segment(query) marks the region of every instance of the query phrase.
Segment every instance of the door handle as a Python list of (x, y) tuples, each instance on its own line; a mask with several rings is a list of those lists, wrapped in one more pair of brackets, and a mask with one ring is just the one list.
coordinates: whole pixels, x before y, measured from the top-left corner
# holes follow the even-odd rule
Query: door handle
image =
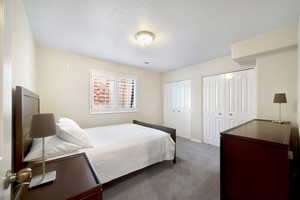
[(230, 113), (228, 114), (231, 116), (234, 114)]
[(4, 188), (8, 188), (9, 186), (15, 182), (18, 183), (13, 187), (12, 194), (12, 199), (15, 200), (20, 200), (23, 189), (22, 189), (24, 185), (29, 185), (32, 177), (32, 169), (30, 168), (25, 168), (23, 169), (22, 169), (16, 173), (14, 173), (9, 170), (7, 172), (5, 178), (4, 184)]
[(218, 113), (219, 116), (223, 115), (221, 114), (223, 113)]
[(4, 184), (4, 187), (5, 189), (9, 187), (9, 185), (15, 182), (19, 183), (20, 184), (29, 184), (32, 177), (32, 169), (30, 168), (26, 168), (22, 169), (16, 173), (14, 173), (9, 170), (6, 173)]

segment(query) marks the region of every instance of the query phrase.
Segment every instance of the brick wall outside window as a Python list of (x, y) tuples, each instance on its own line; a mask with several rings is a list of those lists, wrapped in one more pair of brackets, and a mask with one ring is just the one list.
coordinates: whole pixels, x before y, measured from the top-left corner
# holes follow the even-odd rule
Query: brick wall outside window
[(115, 74), (107, 72), (93, 70), (91, 71), (90, 90), (90, 97), (91, 95), (90, 103), (91, 113), (119, 112), (131, 112), (136, 110), (136, 79), (122, 75)]

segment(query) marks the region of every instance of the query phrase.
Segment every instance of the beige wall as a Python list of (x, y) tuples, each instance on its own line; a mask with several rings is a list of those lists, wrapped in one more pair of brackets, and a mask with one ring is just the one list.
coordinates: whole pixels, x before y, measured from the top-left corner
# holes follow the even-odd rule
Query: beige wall
[[(70, 117), (79, 123), (83, 127), (88, 127), (129, 122), (134, 119), (142, 120), (160, 124), (162, 120), (160, 73), (148, 71), (128, 66), (99, 60), (86, 57), (71, 53), (45, 48), (36, 48), (37, 68), (38, 93), (41, 99), (41, 112), (52, 112), (60, 116)], [(97, 114), (93, 115), (89, 114), (89, 83), (90, 69), (94, 69), (105, 70), (136, 75), (138, 77), (137, 100), (138, 112), (134, 113)]]
[(202, 127), (202, 80), (203, 76), (205, 76), (236, 71), (244, 69), (249, 68), (249, 66), (240, 66), (235, 62), (229, 57), (224, 57), (220, 58), (204, 63), (195, 65), (185, 68), (163, 73), (162, 78), (162, 84), (169, 82), (172, 82), (182, 80), (192, 80), (192, 93), (191, 100), (192, 98), (191, 107), (191, 138), (202, 141), (202, 132), (203, 134)]
[(231, 47), (231, 55), (234, 60), (240, 63), (255, 63), (257, 56), (263, 54), (272, 52), (289, 48), (297, 46), (297, 35), (298, 25), (294, 23), (293, 25), (287, 26), (267, 33), (250, 38), (245, 40), (234, 43)]
[[(289, 120), (296, 124), (297, 115), (296, 108), (297, 101), (296, 88), (297, 80), (296, 75), (297, 71), (297, 52), (295, 48), (289, 50), (274, 52), (257, 58), (257, 63), (256, 70), (257, 68), (258, 88), (258, 117), (268, 119), (277, 119), (278, 113), (278, 107), (272, 103), (274, 92), (287, 92), (288, 104), (283, 106), (283, 114), (284, 120)], [(243, 66), (238, 64), (230, 57), (223, 57), (201, 64), (196, 65), (181, 69), (163, 73), (162, 78), (162, 83), (183, 80), (192, 80), (192, 123), (191, 127), (192, 133), (192, 139), (200, 140), (201, 142), (203, 133), (202, 126), (202, 80), (203, 76), (225, 73), (248, 68), (251, 66)]]
[(33, 38), (30, 26), (24, 7), (22, 0), (12, 0), (15, 5), (13, 8), (13, 15), (12, 32), (12, 84), (14, 88), (17, 85), (23, 86), (33, 91), (36, 91), (36, 79), (35, 72), (36, 74), (35, 61), (35, 47)]
[(297, 50), (298, 49), (294, 48), (286, 51), (281, 51), (260, 57), (258, 57), (256, 61), (257, 75), (257, 92), (258, 118), (267, 119), (271, 119), (278, 120), (279, 112), (278, 104), (272, 104), (274, 93), (286, 93), (288, 102), (287, 104), (282, 104), (282, 119), (291, 121), (295, 127), (297, 123)]
[(232, 56), (234, 60), (240, 63), (255, 63), (257, 67), (258, 93), (258, 118), (278, 119), (278, 105), (274, 104), (269, 104), (272, 100), (274, 93), (279, 92), (287, 92), (288, 104), (283, 105), (283, 119), (291, 121), (295, 126), (297, 122), (297, 64), (298, 28), (298, 24), (292, 25), (267, 33), (242, 41), (233, 44), (231, 47)]

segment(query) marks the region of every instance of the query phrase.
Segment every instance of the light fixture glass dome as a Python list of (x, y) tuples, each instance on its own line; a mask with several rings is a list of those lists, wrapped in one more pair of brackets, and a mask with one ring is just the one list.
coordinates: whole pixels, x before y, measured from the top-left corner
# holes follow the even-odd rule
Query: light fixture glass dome
[(149, 31), (140, 31), (136, 33), (135, 38), (140, 45), (143, 46), (148, 46), (154, 41), (155, 37), (154, 33), (153, 33)]

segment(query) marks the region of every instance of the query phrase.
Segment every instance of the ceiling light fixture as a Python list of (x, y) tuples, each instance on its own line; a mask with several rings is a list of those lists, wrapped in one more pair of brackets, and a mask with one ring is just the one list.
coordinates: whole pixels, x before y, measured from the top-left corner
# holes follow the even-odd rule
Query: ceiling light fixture
[(140, 31), (135, 34), (135, 38), (140, 45), (144, 47), (147, 46), (149, 46), (155, 39), (155, 34), (149, 31)]

